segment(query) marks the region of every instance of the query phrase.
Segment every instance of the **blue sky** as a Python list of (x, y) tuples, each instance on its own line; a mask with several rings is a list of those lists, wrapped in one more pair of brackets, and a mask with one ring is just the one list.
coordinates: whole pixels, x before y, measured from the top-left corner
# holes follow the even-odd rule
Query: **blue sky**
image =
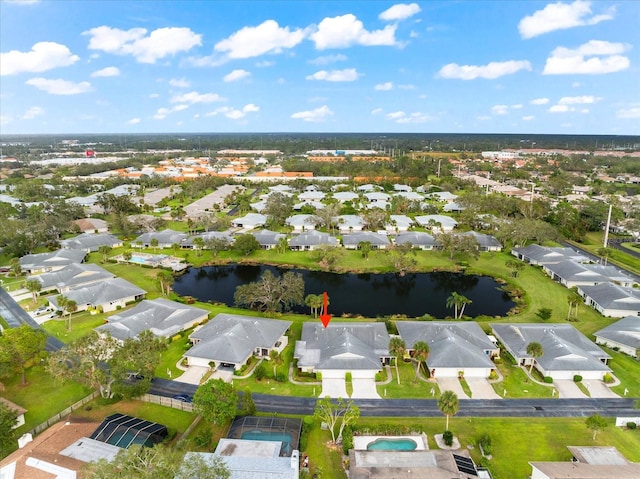
[(640, 1), (439, 1), (398, 3), (382, 1), (153, 1), (0, 0), (0, 133), (6, 134), (30, 133), (261, 132), (408, 132), (586, 134), (640, 134)]

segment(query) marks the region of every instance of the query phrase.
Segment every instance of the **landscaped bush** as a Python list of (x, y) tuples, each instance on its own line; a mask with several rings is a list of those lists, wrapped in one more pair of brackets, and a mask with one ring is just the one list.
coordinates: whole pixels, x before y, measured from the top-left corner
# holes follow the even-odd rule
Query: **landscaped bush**
[(631, 430), (635, 430), (637, 427), (636, 423), (631, 421), (626, 423), (626, 427)]
[(194, 443), (197, 447), (202, 448), (209, 448), (213, 436), (211, 428), (208, 427), (201, 430), (194, 438)]
[(553, 378), (549, 376), (545, 376), (543, 380), (544, 380), (544, 382), (549, 384), (553, 383)]
[(275, 379), (278, 382), (286, 382), (287, 380), (287, 375), (283, 372), (278, 372)]
[(613, 376), (609, 373), (605, 373), (603, 377), (603, 381), (606, 383), (613, 383), (614, 381)]
[(495, 370), (491, 370), (491, 371), (488, 378), (490, 380), (494, 380), (498, 378), (498, 376)]
[(581, 375), (574, 375), (573, 377), (573, 381), (576, 382), (581, 382), (583, 378), (582, 377)]
[(491, 454), (492, 442), (491, 436), (487, 433), (483, 433), (478, 440), (478, 444), (482, 447), (482, 451), (484, 452), (484, 455), (489, 455)]
[(343, 453), (346, 455), (350, 451), (348, 450), (353, 449), (354, 445), (353, 438), (353, 431), (351, 427), (347, 426), (343, 431), (342, 436), (342, 441)]
[(257, 367), (256, 367), (254, 372), (254, 376), (257, 381), (261, 381), (266, 375), (265, 366), (264, 368), (264, 363), (262, 363)]
[(299, 451), (306, 451), (308, 443), (308, 438), (309, 432), (313, 429), (314, 425), (314, 420), (312, 416), (306, 416), (303, 418), (301, 432), (299, 442)]
[(451, 431), (447, 430), (443, 432), (443, 441), (446, 446), (452, 446), (453, 442), (453, 434)]

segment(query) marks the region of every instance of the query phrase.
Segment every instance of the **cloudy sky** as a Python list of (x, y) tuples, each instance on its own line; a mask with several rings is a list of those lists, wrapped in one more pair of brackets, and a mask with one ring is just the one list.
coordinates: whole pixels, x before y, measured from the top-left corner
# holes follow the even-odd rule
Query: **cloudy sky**
[(0, 0), (0, 133), (281, 132), (400, 132), (640, 134), (640, 2), (636, 1), (439, 1), (398, 3), (383, 1), (294, 0), (290, 1), (122, 1)]

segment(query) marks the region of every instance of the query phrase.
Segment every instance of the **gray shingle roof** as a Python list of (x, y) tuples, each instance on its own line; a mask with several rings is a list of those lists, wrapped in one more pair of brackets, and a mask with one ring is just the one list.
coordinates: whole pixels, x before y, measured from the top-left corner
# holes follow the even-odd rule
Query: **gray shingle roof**
[(75, 237), (60, 241), (60, 243), (63, 248), (80, 250), (97, 251), (101, 245), (113, 247), (122, 245), (123, 241), (111, 234), (105, 233), (100, 234), (84, 233)]
[(296, 342), (294, 356), (298, 361), (298, 366), (302, 368), (310, 367), (316, 370), (336, 369), (341, 370), (381, 370), (381, 358), (388, 356), (389, 336), (384, 323), (330, 323), (325, 329), (322, 324), (306, 322), (303, 326), (301, 340)]
[(166, 229), (158, 232), (150, 232), (144, 233), (134, 240), (133, 244), (140, 242), (144, 244), (150, 245), (153, 239), (157, 239), (159, 244), (162, 245), (181, 244), (187, 237), (187, 234), (178, 232), (170, 229)]
[(236, 364), (243, 364), (256, 348), (273, 348), (278, 339), (285, 333), (292, 323), (288, 321), (276, 320), (222, 313), (216, 316), (210, 321), (190, 335), (190, 339), (200, 341), (184, 355), (190, 357), (204, 358), (208, 360)]
[(614, 341), (637, 350), (640, 346), (640, 317), (636, 316), (628, 316), (598, 331), (593, 334), (597, 337)]
[(595, 264), (584, 264), (572, 261), (565, 261), (554, 264), (550, 264), (545, 266), (548, 271), (568, 282), (587, 284), (593, 284), (613, 281), (632, 284), (635, 281), (628, 275), (622, 273), (614, 267)]
[(431, 235), (427, 233), (421, 232), (402, 232), (397, 235), (395, 239), (396, 244), (401, 244), (410, 243), (415, 246), (420, 246), (424, 245), (429, 246), (434, 246), (436, 243), (435, 238)]
[(543, 356), (536, 358), (536, 362), (546, 371), (611, 371), (600, 359), (611, 359), (607, 354), (571, 325), (565, 324), (544, 324), (534, 323), (512, 324), (491, 324), (491, 326), (496, 336), (519, 358), (530, 358), (526, 351), (527, 345), (532, 342), (537, 342), (541, 344), (544, 352)]
[(338, 239), (328, 234), (328, 233), (321, 232), (314, 230), (305, 232), (293, 237), (289, 242), (290, 247), (312, 246), (316, 246), (325, 244), (333, 246), (338, 246)]
[[(131, 297), (138, 296), (146, 294), (146, 291), (131, 283), (121, 278), (112, 278), (93, 285), (73, 289), (64, 294), (66, 298), (76, 301), (78, 306), (87, 305), (97, 306)], [(58, 309), (57, 297), (52, 297), (48, 300)]]
[(84, 259), (87, 253), (81, 250), (76, 250), (62, 249), (52, 252), (26, 255), (20, 259), (20, 263), (23, 269), (28, 270), (38, 270), (48, 268), (59, 268), (74, 263), (81, 263)]
[(553, 264), (569, 260), (577, 262), (584, 262), (589, 260), (587, 257), (567, 247), (544, 247), (536, 244), (523, 247), (512, 248), (512, 252), (523, 257), (528, 261), (534, 264)]
[(473, 231), (469, 231), (461, 234), (464, 236), (471, 236), (475, 238), (481, 248), (492, 248), (497, 247), (501, 248), (502, 246), (500, 242), (492, 235), (484, 234)]
[(485, 351), (492, 351), (497, 349), (477, 323), (473, 322), (435, 322), (413, 321), (398, 321), (397, 325), (398, 331), (408, 349), (412, 349), (416, 342), (423, 341), (429, 345), (430, 351), (427, 362), (431, 368), (493, 368), (494, 365)]
[(383, 246), (390, 245), (389, 238), (385, 235), (368, 231), (363, 232), (343, 234), (343, 243), (345, 246), (349, 245), (351, 246), (358, 245), (359, 242), (370, 242), (374, 246)]
[(640, 311), (640, 290), (632, 288), (625, 288), (610, 282), (606, 282), (593, 286), (580, 286), (579, 289), (594, 302), (604, 309), (628, 311)]
[(42, 286), (42, 291), (54, 288), (58, 290), (65, 288), (85, 285), (112, 278), (116, 275), (95, 264), (82, 264), (72, 263), (59, 270), (52, 272), (30, 277), (27, 279), (34, 279), (40, 282)]
[(100, 332), (108, 332), (115, 338), (121, 340), (135, 337), (143, 331), (150, 330), (155, 336), (169, 337), (183, 330), (193, 322), (206, 319), (209, 311), (161, 298), (152, 300), (144, 300), (131, 309), (111, 316), (107, 318), (108, 323), (95, 329)]
[(286, 234), (272, 231), (268, 230), (260, 230), (251, 233), (256, 239), (261, 246), (270, 246), (277, 245), (281, 238), (286, 238)]

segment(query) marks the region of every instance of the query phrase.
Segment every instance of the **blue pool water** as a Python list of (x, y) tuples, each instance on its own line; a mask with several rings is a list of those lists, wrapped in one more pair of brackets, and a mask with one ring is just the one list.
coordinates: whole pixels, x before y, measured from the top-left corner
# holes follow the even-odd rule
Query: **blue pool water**
[(377, 451), (412, 451), (416, 449), (417, 445), (414, 440), (405, 438), (401, 439), (388, 439), (380, 438), (382, 439), (377, 439), (367, 445), (367, 450)]
[(241, 434), (241, 439), (250, 440), (273, 441), (281, 442), (286, 443), (291, 443), (293, 439), (291, 434), (287, 433), (256, 430), (255, 430), (246, 431)]

